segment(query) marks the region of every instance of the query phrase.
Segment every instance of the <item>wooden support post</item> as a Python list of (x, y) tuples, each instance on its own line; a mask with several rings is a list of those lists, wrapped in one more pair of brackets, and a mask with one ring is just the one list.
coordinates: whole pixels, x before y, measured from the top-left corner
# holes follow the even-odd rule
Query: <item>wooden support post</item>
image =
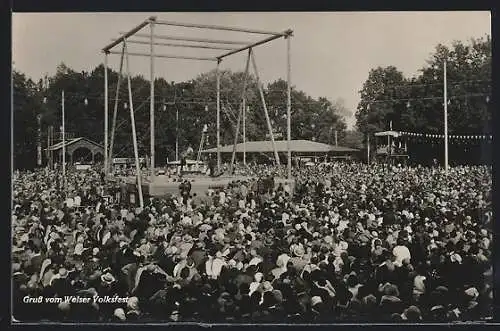
[[(192, 48), (203, 49), (224, 50), (236, 50), (237, 48), (225, 46), (216, 46), (202, 45), (190, 44), (174, 43), (170, 43), (154, 42), (153, 44), (156, 46), (174, 47), (181, 48)], [(150, 41), (132, 40), (128, 40), (127, 43), (130, 44), (135, 44), (150, 45)]]
[(236, 50), (230, 51), (216, 58), (220, 59), (224, 59), (223, 58), (246, 50), (252, 49), (255, 47), (274, 40), (280, 38), (284, 36), (292, 33), (291, 29), (286, 31), (278, 35), (274, 35), (265, 39), (261, 40), (250, 45), (245, 46)]
[(291, 180), (292, 176), (291, 148), (291, 38), (292, 34), (286, 35), (287, 47), (287, 176), (288, 180)]
[(216, 116), (216, 134), (217, 154), (217, 173), (220, 174), (221, 170), (221, 160), (220, 139), (220, 61), (217, 62), (216, 73), (216, 99), (217, 107)]
[(179, 113), (177, 105), (175, 106), (176, 110), (176, 129), (175, 133), (176, 137), (175, 144), (175, 160), (178, 161), (179, 159)]
[(368, 131), (367, 136), (367, 163), (370, 164), (370, 134)]
[[(241, 45), (246, 45), (249, 43), (240, 41), (222, 40), (207, 39), (201, 38), (190, 38), (175, 36), (159, 35), (155, 35), (154, 37), (155, 39), (166, 40), (174, 40), (179, 41), (198, 42), (205, 43), (218, 44)], [(136, 37), (142, 38), (141, 37), (147, 38), (151, 37), (147, 34), (142, 34), (138, 33), (133, 35)]]
[(105, 52), (104, 55), (104, 166), (105, 179), (108, 174), (108, 142), (109, 140), (108, 135), (109, 131), (109, 127), (108, 120), (109, 122), (108, 101), (108, 53)]
[(154, 103), (155, 89), (154, 60), (154, 27), (155, 25), (154, 20), (151, 20), (150, 25), (150, 156), (151, 166), (150, 180), (151, 184), (154, 180), (155, 174), (155, 118), (154, 109), (155, 101)]
[(46, 154), (47, 164), (47, 168), (51, 169), (50, 168), (50, 146), (51, 148), (50, 139), (50, 125), (47, 129), (47, 147)]
[(125, 33), (119, 38), (103, 48), (103, 52), (107, 52), (114, 47), (123, 41), (124, 41), (129, 37), (133, 35), (136, 35), (136, 33), (149, 24), (151, 21), (156, 19), (155, 17), (151, 17), (146, 20), (131, 30)]
[(246, 94), (243, 100), (243, 130), (242, 134), (243, 142), (243, 163), (245, 167), (247, 165), (246, 160), (246, 119), (247, 109), (248, 111), (246, 104)]
[[(178, 59), (194, 60), (207, 61), (217, 61), (217, 59), (216, 58), (208, 57), (192, 57), (179, 55), (161, 54), (155, 54), (154, 57), (157, 58)], [(130, 52), (128, 55), (130, 56), (145, 57), (151, 57), (151, 53)], [(109, 54), (120, 54), (120, 52), (112, 51), (110, 51)]]
[(112, 123), (111, 137), (109, 149), (109, 157), (108, 155), (109, 160), (107, 160), (108, 164), (105, 166), (109, 167), (111, 173), (114, 173), (112, 165), (113, 155), (114, 141), (116, 126), (117, 116), (119, 97), (119, 93), (122, 81), (123, 73), (124, 54), (125, 50), (125, 44), (123, 44), (122, 47), (118, 77), (117, 85), (116, 90), (114, 107)]
[(444, 163), (445, 173), (448, 174), (449, 163), (448, 156), (449, 151), (448, 150), (448, 112), (447, 105), (448, 107), (447, 92), (447, 63), (446, 58), (443, 63), (443, 73), (444, 71), (443, 77), (444, 101), (443, 99), (444, 107), (444, 159)]
[(230, 175), (231, 173), (232, 175), (235, 158), (236, 152), (236, 147), (238, 140), (239, 136), (240, 122), (243, 111), (244, 113), (245, 101), (244, 103), (245, 98), (246, 88), (248, 76), (249, 67), (251, 52), (252, 54), (252, 50), (250, 49), (248, 53), (245, 69), (245, 70), (242, 93), (242, 102), (240, 106), (240, 111), (239, 111), (235, 130), (235, 134), (231, 161), (230, 168)]
[(274, 35), (280, 35), (283, 33), (259, 30), (243, 28), (212, 25), (201, 24), (185, 23), (169, 21), (162, 20), (158, 20), (157, 23), (158, 24), (171, 26), (186, 27), (204, 29), (220, 30), (225, 31), (241, 32), (257, 34)]
[(260, 95), (263, 106), (267, 124), (270, 134), (270, 136), (273, 148), (275, 159), (277, 165), (280, 165), (279, 155), (276, 146), (273, 132), (268, 112), (263, 89), (262, 83), (260, 80), (256, 63), (255, 57), (253, 52), (250, 53), (250, 54), (255, 73), (259, 90)]
[(137, 177), (137, 186), (139, 198), (139, 203), (141, 208), (143, 208), (144, 204), (142, 190), (142, 176), (139, 161), (138, 149), (136, 132), (134, 110), (132, 92), (131, 84), (130, 71), (129, 58), (127, 52), (127, 46), (124, 40), (125, 50), (125, 55), (127, 76), (130, 114), (132, 130), (132, 135), (134, 152), (136, 173)]
[(61, 96), (63, 98), (61, 99), (62, 115), (62, 125), (61, 129), (62, 137), (62, 169), (63, 185), (64, 197), (66, 193), (66, 155), (65, 127), (65, 94), (63, 89)]

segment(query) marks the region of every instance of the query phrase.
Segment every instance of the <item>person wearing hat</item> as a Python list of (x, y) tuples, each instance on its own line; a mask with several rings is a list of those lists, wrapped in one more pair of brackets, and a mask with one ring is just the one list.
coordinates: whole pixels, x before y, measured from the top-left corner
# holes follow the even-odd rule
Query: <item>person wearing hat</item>
[(305, 250), (303, 246), (301, 245), (296, 245), (292, 250), (292, 255), (293, 255), (289, 260), (289, 262), (294, 266), (292, 267), (300, 273), (302, 272), (302, 271), (308, 263), (308, 261), (304, 258), (305, 254)]
[(411, 259), (411, 254), (409, 248), (404, 245), (404, 241), (401, 239), (397, 239), (397, 245), (393, 248), (392, 252), (395, 257), (395, 259), (394, 263), (397, 267), (401, 267), (403, 265), (403, 261), (406, 260), (410, 261)]
[(422, 316), (421, 312), (419, 308), (413, 305), (404, 310), (403, 314), (401, 316), (404, 321), (413, 322), (413, 323), (418, 322), (422, 320)]
[(67, 302), (63, 301), (57, 305), (57, 316), (60, 321), (66, 321), (70, 319), (71, 315), (71, 304)]
[[(194, 239), (193, 238), (190, 234), (186, 233), (186, 234), (182, 236), (181, 241), (181, 247), (179, 247), (182, 251), (186, 250), (188, 251), (192, 248)], [(185, 245), (187, 246), (182, 246)], [(190, 223), (189, 225), (191, 225)]]
[(205, 264), (205, 273), (209, 279), (216, 279), (220, 276), (222, 269), (226, 264), (221, 252), (220, 251), (216, 252), (216, 253), (215, 257), (210, 255), (209, 255), (208, 259)]
[(381, 313), (385, 316), (389, 316), (395, 313), (400, 313), (404, 310), (404, 305), (403, 301), (399, 297), (399, 292), (398, 287), (392, 284), (388, 283), (381, 287), (382, 292), (383, 294), (380, 301), (380, 309)]
[(191, 257), (187, 257), (178, 264), (174, 269), (174, 277), (181, 277), (181, 275), (182, 271), (187, 270), (189, 271), (186, 274), (183, 278), (188, 281), (191, 281), (195, 276), (199, 275), (197, 270), (196, 267), (195, 262)]
[(12, 264), (12, 269), (13, 275), (12, 273), (13, 282), (14, 284), (19, 285), (23, 285), (26, 283), (27, 279), (27, 275), (23, 272), (21, 263), (16, 262)]
[(109, 270), (105, 270), (107, 271), (101, 275), (100, 278), (100, 285), (98, 291), (101, 295), (102, 296), (108, 295), (112, 295), (116, 293), (117, 280), (116, 279)]
[(252, 294), (261, 288), (261, 285), (263, 280), (263, 276), (265, 276), (260, 272), (256, 272), (258, 273), (255, 273), (253, 282), (249, 285), (249, 295), (252, 296)]
[(447, 313), (446, 308), (442, 305), (435, 305), (430, 308), (429, 317), (430, 321), (439, 322), (441, 322), (446, 321), (447, 317)]
[(271, 322), (275, 322), (276, 320), (280, 321), (286, 318), (286, 314), (283, 305), (283, 296), (280, 290), (274, 290), (273, 291), (265, 292), (263, 296), (263, 302), (262, 306), (269, 312), (269, 316), (268, 321)]
[(311, 305), (311, 310), (314, 316), (313, 319), (316, 319), (320, 315), (322, 311), (323, 301), (321, 297), (319, 296), (315, 296), (311, 298), (310, 307)]
[(131, 321), (135, 321), (139, 320), (140, 316), (142, 315), (141, 312), (139, 304), (139, 300), (136, 296), (128, 298), (127, 302), (126, 315), (126, 319)]
[(206, 260), (207, 258), (207, 253), (206, 249), (205, 244), (204, 242), (200, 240), (201, 241), (197, 241), (190, 251), (188, 256), (192, 259), (194, 263), (194, 268), (199, 269)]
[(135, 278), (135, 288), (131, 292), (139, 298), (149, 298), (158, 291), (164, 287), (165, 280), (168, 278), (168, 275), (156, 265), (151, 263), (143, 266), (138, 269)]
[(117, 323), (126, 321), (126, 314), (123, 308), (116, 308), (113, 313), (113, 315), (111, 319), (111, 322), (117, 322)]
[(271, 292), (273, 291), (273, 287), (270, 281), (265, 281), (261, 284), (260, 288), (262, 292), (262, 293)]
[(51, 280), (54, 275), (54, 267), (51, 260), (51, 259), (46, 258), (42, 263), (42, 265), (40, 271), (40, 281), (44, 288), (50, 286), (50, 282)]
[(33, 249), (33, 253), (30, 257), (30, 265), (32, 269), (37, 271), (41, 269), (42, 264), (45, 259), (45, 255), (38, 246), (34, 245)]
[(377, 298), (372, 294), (370, 294), (361, 298), (361, 314), (367, 319), (365, 320), (370, 320), (374, 321), (377, 320), (378, 316)]
[(252, 249), (250, 251), (250, 259), (248, 263), (248, 265), (259, 265), (263, 260), (263, 259), (257, 252), (257, 251), (258, 250)]
[(278, 257), (276, 261), (276, 268), (272, 269), (271, 272), (275, 279), (279, 279), (283, 273), (284, 274), (287, 270), (287, 265), (290, 258), (287, 254), (283, 254), (279, 256)]
[(73, 289), (68, 279), (68, 270), (65, 268), (59, 268), (58, 273), (53, 276), (50, 281), (50, 286), (53, 292), (57, 294), (62, 297), (62, 296), (71, 294)]

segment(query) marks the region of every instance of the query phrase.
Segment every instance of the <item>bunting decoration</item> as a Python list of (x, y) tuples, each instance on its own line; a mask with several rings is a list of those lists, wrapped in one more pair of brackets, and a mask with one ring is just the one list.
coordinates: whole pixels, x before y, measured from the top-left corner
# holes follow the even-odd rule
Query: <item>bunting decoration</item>
[[(398, 132), (401, 136), (415, 138), (441, 139), (445, 139), (443, 134), (433, 134), (425, 133), (407, 132), (401, 131), (399, 132)], [(490, 135), (486, 135), (482, 134), (484, 135), (448, 135), (448, 139), (461, 140), (492, 140), (494, 136)]]

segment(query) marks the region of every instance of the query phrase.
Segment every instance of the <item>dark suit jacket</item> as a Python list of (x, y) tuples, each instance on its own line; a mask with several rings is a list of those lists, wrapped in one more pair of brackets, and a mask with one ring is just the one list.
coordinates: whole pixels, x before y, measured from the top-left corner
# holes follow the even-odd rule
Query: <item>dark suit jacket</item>
[(34, 272), (38, 272), (39, 273), (43, 262), (45, 258), (43, 254), (39, 254), (34, 256), (31, 258), (31, 267), (32, 267)]
[(399, 298), (392, 296), (387, 296), (383, 295), (381, 299), (380, 306), (380, 313), (384, 315), (384, 319), (386, 318), (390, 318), (392, 314), (396, 313), (400, 314), (404, 312), (405, 307), (403, 301), (402, 302)]

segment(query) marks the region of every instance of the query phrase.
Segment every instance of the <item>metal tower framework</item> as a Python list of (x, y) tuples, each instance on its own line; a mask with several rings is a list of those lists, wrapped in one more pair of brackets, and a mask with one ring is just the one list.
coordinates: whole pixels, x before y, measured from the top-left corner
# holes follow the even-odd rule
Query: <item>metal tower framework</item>
[[(237, 119), (235, 141), (231, 165), (231, 171), (233, 166), (241, 121), (241, 117), (245, 116), (246, 92), (249, 67), (251, 61), (254, 70), (267, 124), (274, 150), (275, 162), (279, 165), (279, 158), (264, 95), (263, 84), (259, 77), (258, 70), (253, 50), (256, 47), (281, 38), (286, 38), (287, 60), (287, 156), (288, 179), (291, 179), (291, 151), (290, 147), (291, 135), (291, 57), (290, 44), (293, 33), (291, 29), (281, 32), (274, 32), (242, 28), (222, 26), (184, 23), (160, 20), (155, 17), (150, 17), (129, 31), (124, 33), (102, 49), (104, 56), (104, 98), (104, 148), (105, 174), (109, 173), (112, 157), (118, 105), (119, 88), (123, 77), (123, 66), (125, 61), (125, 67), (128, 87), (130, 116), (132, 131), (139, 198), (142, 208), (143, 202), (141, 188), (141, 181), (135, 124), (129, 61), (129, 56), (149, 57), (150, 63), (150, 181), (153, 181), (155, 174), (155, 132), (154, 127), (155, 109), (155, 92), (154, 88), (155, 74), (155, 58), (211, 61), (216, 64), (216, 94), (217, 114), (216, 119), (217, 139), (217, 169), (220, 173), (221, 165), (220, 138), (220, 113), (221, 109), (220, 94), (220, 66), (224, 58), (242, 52), (247, 51), (244, 86), (241, 96), (241, 103)], [(188, 38), (155, 34), (155, 29), (158, 25), (190, 28), (239, 32), (250, 34), (267, 35), (265, 39), (252, 43), (241, 41), (198, 38)], [(120, 55), (120, 66), (113, 112), (111, 137), (109, 137), (108, 92), (108, 58), (109, 54)], [(172, 54), (160, 54), (156, 52), (156, 46), (174, 48), (185, 48), (221, 50), (226, 51), (222, 54), (214, 57), (187, 56)], [(149, 45), (149, 52), (142, 53), (128, 52), (127, 44)], [(138, 33), (149, 25), (149, 34)], [(114, 50), (118, 45), (122, 46), (120, 51)], [(164, 40), (169, 42), (161, 42), (157, 40)], [(129, 39), (133, 36), (137, 39)]]

